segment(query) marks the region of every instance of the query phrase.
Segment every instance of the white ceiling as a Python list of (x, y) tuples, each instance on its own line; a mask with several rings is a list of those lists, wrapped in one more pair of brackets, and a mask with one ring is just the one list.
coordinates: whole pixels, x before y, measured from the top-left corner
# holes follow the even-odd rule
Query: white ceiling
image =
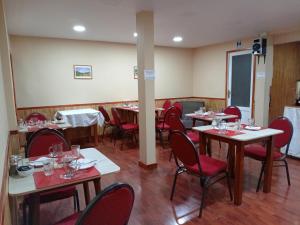
[[(240, 39), (257, 35), (263, 32), (275, 32), (300, 27), (300, 0), (6, 0), (6, 13), (8, 30), (10, 34), (33, 36), (65, 38), (130, 43), (136, 43), (132, 34), (135, 30), (135, 16), (137, 11), (144, 10), (153, 10), (155, 21), (155, 45), (186, 47), (194, 47)], [(71, 28), (77, 23), (86, 26), (86, 33), (75, 33)], [(175, 35), (182, 35), (184, 39), (182, 43), (173, 43), (171, 38)]]

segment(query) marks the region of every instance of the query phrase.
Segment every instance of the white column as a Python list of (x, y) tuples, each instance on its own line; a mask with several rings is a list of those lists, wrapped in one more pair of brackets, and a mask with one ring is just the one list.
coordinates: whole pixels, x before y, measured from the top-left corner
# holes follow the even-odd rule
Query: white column
[(138, 33), (137, 42), (137, 51), (138, 73), (138, 85), (139, 107), (139, 140), (140, 154), (139, 165), (145, 168), (151, 168), (156, 167), (156, 157), (155, 134), (155, 102), (154, 79), (145, 77), (145, 70), (150, 71), (151, 76), (151, 70), (154, 71), (154, 31), (153, 12), (145, 11), (136, 13), (136, 24), (137, 28), (136, 32)]
[(15, 103), (13, 85), (10, 56), (9, 45), (9, 40), (6, 26), (5, 13), (4, 4), (4, 0), (0, 0), (0, 52), (3, 76), (4, 80), (4, 85), (6, 102), (7, 106), (7, 112), (9, 124), (9, 126), (11, 130), (16, 129), (16, 114)]

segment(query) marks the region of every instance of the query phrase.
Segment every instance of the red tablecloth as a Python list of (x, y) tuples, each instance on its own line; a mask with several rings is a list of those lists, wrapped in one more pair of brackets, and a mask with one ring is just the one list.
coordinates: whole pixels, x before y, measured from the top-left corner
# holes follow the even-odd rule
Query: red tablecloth
[(74, 182), (83, 179), (87, 180), (86, 179), (90, 178), (97, 177), (100, 175), (99, 171), (94, 167), (84, 170), (79, 170), (74, 177), (70, 179), (66, 179), (60, 178), (60, 175), (64, 174), (64, 169), (62, 168), (58, 169), (54, 169), (53, 174), (54, 175), (49, 176), (45, 176), (43, 171), (35, 172), (33, 174), (35, 185), (37, 189), (39, 189), (56, 186), (58, 185), (62, 185)]
[(226, 136), (234, 136), (244, 134), (244, 132), (232, 130), (226, 130), (226, 132), (221, 134), (220, 131), (221, 130), (215, 129), (209, 129), (211, 130), (207, 130), (204, 132), (211, 134), (220, 134)]

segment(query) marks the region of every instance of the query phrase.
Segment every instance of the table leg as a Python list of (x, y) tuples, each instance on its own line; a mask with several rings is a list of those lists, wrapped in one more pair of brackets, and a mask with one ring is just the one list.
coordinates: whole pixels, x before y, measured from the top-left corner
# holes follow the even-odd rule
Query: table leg
[(200, 140), (199, 153), (203, 155), (207, 154), (206, 153), (207, 145), (207, 140), (206, 136), (203, 132), (199, 132), (199, 138), (201, 141)]
[(243, 183), (243, 175), (244, 157), (244, 147), (242, 144), (238, 144), (237, 147), (236, 151), (235, 166), (235, 170), (234, 175), (235, 173), (234, 188), (234, 204), (237, 205), (241, 205), (242, 201)]
[(30, 198), (29, 211), (29, 224), (39, 225), (40, 223), (40, 199), (39, 194), (32, 194), (28, 197)]
[(13, 196), (9, 198), (10, 202), (11, 216), (11, 221), (12, 225), (19, 225), (20, 223), (19, 221), (20, 217), (19, 219), (18, 206), (18, 200), (16, 196)]
[(83, 183), (84, 193), (86, 205), (88, 205), (88, 204), (90, 201), (90, 195), (89, 186), (88, 182), (85, 182)]
[(94, 186), (96, 195), (101, 192), (101, 182), (100, 178), (98, 178), (93, 181), (94, 182)]
[(95, 146), (98, 146), (98, 131), (97, 127), (98, 129), (98, 124), (94, 124), (96, 125), (93, 125), (94, 135), (94, 142)]
[(266, 163), (264, 173), (264, 184), (263, 191), (266, 193), (270, 192), (271, 190), (272, 172), (273, 164), (273, 139), (271, 136), (270, 138), (267, 142), (267, 148)]
[(228, 149), (228, 167), (229, 175), (232, 177), (234, 177), (234, 173), (235, 159), (235, 145), (233, 144), (229, 144)]

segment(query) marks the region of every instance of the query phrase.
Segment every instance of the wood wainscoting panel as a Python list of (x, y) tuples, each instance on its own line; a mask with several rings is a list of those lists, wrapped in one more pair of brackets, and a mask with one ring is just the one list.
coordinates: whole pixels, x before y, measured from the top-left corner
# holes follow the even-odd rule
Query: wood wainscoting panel
[(269, 122), (279, 116), (283, 115), (284, 106), (289, 105), (294, 105), (296, 101), (296, 81), (300, 79), (300, 42), (291, 43), (278, 45), (274, 46), (273, 71), (273, 77), (271, 89), (271, 98), (269, 112)]

